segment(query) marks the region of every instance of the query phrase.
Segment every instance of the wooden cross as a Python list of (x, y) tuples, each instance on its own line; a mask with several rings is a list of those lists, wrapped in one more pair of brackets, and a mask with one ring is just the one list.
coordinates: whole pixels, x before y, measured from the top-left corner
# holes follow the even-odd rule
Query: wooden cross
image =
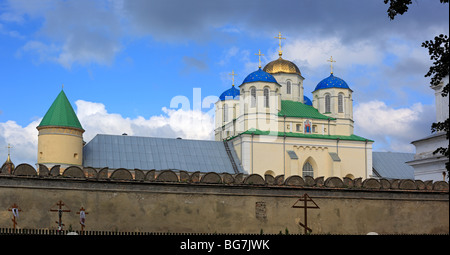
[(71, 212), (71, 210), (64, 210), (63, 211), (62, 206), (66, 206), (65, 205), (61, 200), (55, 205), (57, 205), (60, 207), (57, 209), (50, 209), (51, 212), (58, 212), (59, 220), (55, 222), (58, 223), (58, 231), (61, 231), (64, 224), (62, 222), (62, 213), (65, 212)]
[(261, 68), (261, 56), (264, 56), (264, 54), (261, 54), (260, 49), (257, 55), (256, 53), (254, 54), (259, 56), (259, 68)]
[(329, 60), (326, 61), (330, 62), (331, 68), (331, 74), (333, 74), (333, 62), (337, 62), (333, 60), (332, 55)]
[(234, 77), (236, 74), (235, 75), (234, 70), (232, 70), (232, 73), (228, 74), (232, 76), (232, 85), (234, 88)]
[(282, 38), (281, 33), (280, 31), (278, 37), (274, 37), (274, 38), (279, 39), (279, 54), (280, 58), (282, 54), (281, 45), (281, 41), (282, 39), (286, 39), (287, 38)]
[[(292, 207), (293, 208), (304, 208), (304, 219), (305, 223), (303, 225), (300, 221), (299, 224), (300, 226), (304, 228), (304, 233), (307, 234), (309, 233), (306, 231), (312, 232), (312, 229), (307, 226), (307, 208), (314, 209), (320, 209), (318, 205), (305, 193), (301, 198), (296, 201)], [(315, 205), (313, 206), (308, 206), (308, 201), (312, 202)], [(297, 205), (298, 202), (304, 202), (304, 204), (302, 205)]]
[(18, 207), (19, 206), (15, 203), (7, 210), (10, 211), (13, 213), (12, 223), (13, 221), (13, 229), (16, 229), (16, 225), (17, 223), (16, 218), (20, 217), (19, 216), (19, 212), (23, 211)]
[(84, 233), (85, 223), (85, 215), (90, 213), (84, 211), (86, 210), (82, 207), (81, 207), (79, 212), (76, 213), (79, 214), (80, 214), (80, 219), (81, 231), (82, 235)]

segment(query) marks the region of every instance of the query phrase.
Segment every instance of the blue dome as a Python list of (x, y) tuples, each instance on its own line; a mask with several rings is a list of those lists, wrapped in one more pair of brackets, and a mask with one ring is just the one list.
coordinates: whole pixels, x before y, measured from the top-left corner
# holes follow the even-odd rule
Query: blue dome
[(233, 87), (227, 90), (220, 95), (219, 99), (222, 101), (229, 99), (238, 99), (240, 94), (240, 93), (239, 89), (236, 89), (233, 85)]
[(320, 89), (333, 88), (343, 88), (350, 89), (346, 82), (340, 78), (336, 77), (332, 74), (330, 76), (324, 79), (316, 85), (315, 91)]
[(246, 77), (243, 82), (243, 83), (256, 82), (260, 81), (263, 82), (270, 82), (277, 83), (276, 79), (270, 74), (264, 71), (259, 68), (257, 71), (253, 72)]
[(308, 97), (304, 96), (304, 104), (307, 105), (312, 106), (312, 102)]

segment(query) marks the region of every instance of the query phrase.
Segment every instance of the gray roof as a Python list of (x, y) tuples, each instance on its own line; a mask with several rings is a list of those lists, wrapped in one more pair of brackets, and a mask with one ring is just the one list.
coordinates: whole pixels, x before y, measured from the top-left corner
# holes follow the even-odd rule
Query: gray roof
[[(233, 146), (229, 145), (230, 155), (228, 153), (225, 145), (223, 141), (195, 140), (164, 138), (144, 137), (121, 135), (112, 135), (98, 134), (89, 142), (83, 147), (83, 166), (88, 167), (100, 168), (107, 167), (111, 169), (126, 168), (124, 169), (159, 170), (168, 169), (183, 170), (191, 172), (199, 171), (202, 172), (216, 172), (221, 173), (225, 172), (233, 174), (239, 172), (244, 172)], [(233, 159), (237, 168), (235, 169), (232, 164)]]
[(378, 175), (376, 176), (389, 179), (410, 179), (414, 180), (414, 168), (405, 163), (414, 159), (414, 153), (386, 152), (372, 152), (372, 164), (374, 171), (374, 175)]

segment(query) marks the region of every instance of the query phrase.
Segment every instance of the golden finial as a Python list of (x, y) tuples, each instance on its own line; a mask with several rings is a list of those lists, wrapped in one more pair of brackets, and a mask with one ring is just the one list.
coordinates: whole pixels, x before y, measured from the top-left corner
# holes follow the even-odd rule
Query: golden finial
[(256, 53), (254, 54), (259, 56), (259, 68), (261, 68), (261, 56), (264, 56), (264, 54), (261, 54), (260, 49), (257, 55)]
[(282, 54), (281, 45), (281, 41), (282, 39), (286, 39), (287, 38), (282, 38), (281, 33), (280, 31), (278, 37), (274, 37), (274, 38), (279, 39), (279, 55), (281, 58)]
[(330, 62), (331, 68), (331, 74), (333, 74), (333, 62), (337, 62), (333, 60), (332, 55), (329, 60), (326, 61)]
[(8, 148), (8, 154), (7, 159), (5, 163), (12, 163), (11, 159), (10, 158), (10, 149), (13, 148), (8, 142), (8, 146), (5, 148)]
[(8, 148), (8, 157), (10, 154), (10, 149), (13, 148), (8, 142), (8, 146), (5, 148)]
[(232, 76), (232, 86), (234, 87), (235, 86), (234, 83), (234, 77), (236, 74), (235, 75), (234, 70), (232, 70), (232, 73), (228, 74)]

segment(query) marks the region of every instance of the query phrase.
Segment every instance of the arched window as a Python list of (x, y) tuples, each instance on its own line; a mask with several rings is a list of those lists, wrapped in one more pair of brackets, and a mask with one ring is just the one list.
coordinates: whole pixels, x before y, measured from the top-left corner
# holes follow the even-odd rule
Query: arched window
[(269, 107), (269, 90), (268, 88), (264, 88), (264, 107)]
[(255, 107), (256, 105), (256, 89), (257, 88), (253, 87), (250, 89), (251, 99), (251, 107)]
[(308, 162), (307, 162), (303, 165), (302, 174), (304, 179), (307, 175), (308, 176), (314, 177), (314, 173), (312, 165)]
[(330, 96), (331, 95), (327, 94), (325, 96), (325, 113), (330, 113), (331, 111), (331, 107)]
[(344, 111), (343, 107), (344, 95), (341, 93), (339, 93), (338, 98), (338, 111), (339, 113), (343, 113)]
[(287, 81), (287, 87), (286, 85), (287, 94), (291, 94), (291, 82), (289, 81)]
[(223, 113), (224, 118), (224, 122), (228, 122), (228, 105), (226, 104), (224, 104)]

